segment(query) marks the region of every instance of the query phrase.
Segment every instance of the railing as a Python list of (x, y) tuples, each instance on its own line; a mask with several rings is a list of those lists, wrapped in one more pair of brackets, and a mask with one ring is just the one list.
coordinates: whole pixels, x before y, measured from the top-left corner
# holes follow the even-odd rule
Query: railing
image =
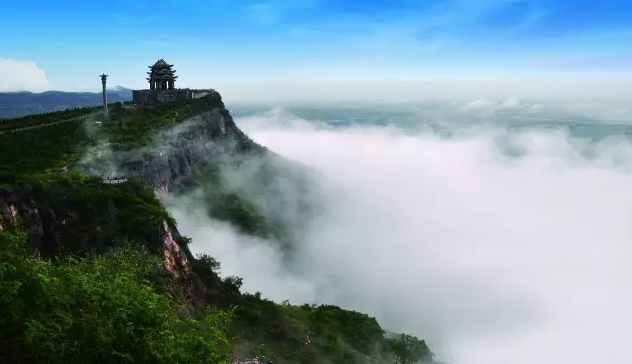
[(0, 131), (0, 134), (5, 134), (14, 133), (33, 130), (56, 125), (69, 122), (75, 122), (83, 120), (96, 115), (101, 112), (95, 112), (93, 113), (76, 117), (57, 121), (53, 122), (35, 125), (24, 127), (15, 128), (3, 131)]
[(233, 360), (232, 364), (266, 364), (271, 362), (263, 361), (262, 361), (258, 359), (254, 359), (242, 360), (236, 359), (234, 360)]
[(125, 176), (117, 176), (113, 177), (103, 177), (103, 182), (105, 183), (112, 184), (116, 184), (125, 183), (129, 181), (129, 177)]

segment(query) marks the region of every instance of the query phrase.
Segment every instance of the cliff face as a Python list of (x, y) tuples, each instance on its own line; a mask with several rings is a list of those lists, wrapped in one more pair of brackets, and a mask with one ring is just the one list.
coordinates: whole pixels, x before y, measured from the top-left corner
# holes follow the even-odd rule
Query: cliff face
[(240, 145), (255, 145), (236, 125), (229, 112), (224, 106), (218, 93), (209, 96), (196, 102), (192, 107), (195, 116), (174, 128), (159, 133), (154, 136), (153, 145), (139, 150), (110, 152), (91, 158), (89, 162), (78, 163), (71, 168), (90, 175), (109, 176), (121, 176), (132, 177), (153, 188), (159, 197), (170, 191), (171, 187), (186, 179), (191, 178), (194, 172), (210, 165), (219, 153)]
[(196, 169), (206, 166), (217, 152), (221, 145), (220, 141), (238, 141), (246, 136), (238, 129), (227, 110), (217, 108), (194, 117), (188, 124), (182, 126), (177, 135), (167, 134), (160, 136), (162, 145), (157, 149), (139, 154), (125, 155), (117, 157), (121, 173), (133, 177), (150, 186), (160, 193), (168, 192), (170, 186), (190, 177)]
[(29, 179), (18, 181), (12, 187), (0, 188), (0, 230), (24, 229), (27, 239), (27, 246), (36, 256), (47, 257), (57, 254), (82, 254), (90, 251), (101, 252), (128, 244), (137, 244), (147, 247), (152, 251), (164, 255), (165, 271), (181, 279), (182, 287), (191, 300), (204, 288), (191, 279), (190, 261), (194, 258), (176, 228), (174, 223), (150, 189), (135, 182), (130, 182), (114, 185), (105, 184), (94, 178), (64, 177), (58, 176), (44, 179)]

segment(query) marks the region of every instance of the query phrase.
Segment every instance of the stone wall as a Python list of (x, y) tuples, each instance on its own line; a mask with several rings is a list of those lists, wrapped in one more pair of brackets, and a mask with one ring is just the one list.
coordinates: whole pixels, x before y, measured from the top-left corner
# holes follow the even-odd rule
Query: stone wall
[(190, 89), (185, 89), (155, 90), (148, 89), (144, 90), (133, 90), (133, 100), (134, 104), (148, 106), (153, 106), (185, 99), (198, 99), (208, 95), (216, 91), (209, 89)]
[(189, 98), (189, 89), (157, 90), (133, 90), (133, 100), (134, 104), (148, 106), (153, 106), (186, 99)]
[(211, 89), (191, 89), (190, 92), (190, 98), (194, 99), (198, 99), (208, 95), (215, 91)]

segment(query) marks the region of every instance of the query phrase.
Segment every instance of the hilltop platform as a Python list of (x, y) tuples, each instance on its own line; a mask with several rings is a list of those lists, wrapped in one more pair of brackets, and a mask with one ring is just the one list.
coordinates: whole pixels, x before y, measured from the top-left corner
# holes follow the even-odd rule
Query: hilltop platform
[(133, 90), (133, 103), (140, 106), (154, 106), (171, 102), (189, 99), (196, 99), (201, 98), (215, 92), (213, 89), (176, 89), (175, 84), (177, 77), (173, 65), (168, 63), (164, 59), (160, 59), (151, 66), (148, 66), (150, 70), (146, 79), (149, 83), (149, 89), (139, 90)]

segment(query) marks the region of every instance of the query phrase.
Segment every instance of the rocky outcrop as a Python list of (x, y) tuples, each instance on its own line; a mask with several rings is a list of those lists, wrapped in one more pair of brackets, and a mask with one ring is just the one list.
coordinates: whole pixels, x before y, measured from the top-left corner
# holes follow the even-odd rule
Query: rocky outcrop
[[(135, 178), (155, 189), (160, 194), (169, 192), (169, 187), (180, 180), (190, 177), (194, 170), (207, 164), (218, 151), (220, 145), (219, 141), (238, 138), (241, 132), (236, 126), (225, 109), (216, 108), (197, 116), (176, 130), (158, 136), (162, 142), (159, 148), (138, 154), (120, 156), (116, 162), (122, 173)], [(227, 118), (231, 121), (232, 127), (225, 128)]]
[[(41, 184), (32, 184), (20, 182), (10, 188), (0, 189), (0, 213), (2, 217), (0, 228), (8, 231), (19, 226), (25, 231), (29, 248), (44, 256), (50, 255), (60, 248), (67, 248), (71, 250), (80, 250), (84, 248), (103, 251), (126, 240), (135, 241), (155, 250), (160, 249), (170, 231), (166, 225), (154, 235), (133, 232), (128, 228), (122, 228), (116, 224), (127, 218), (120, 211), (125, 208), (123, 199), (108, 198), (107, 193), (118, 187), (110, 186), (99, 187), (95, 184), (86, 184), (84, 193), (94, 193), (94, 197), (102, 200), (97, 202), (101, 208), (95, 209), (82, 205), (75, 191), (70, 190), (77, 186), (68, 186), (54, 180), (48, 180)], [(73, 246), (69, 247), (63, 240), (63, 232), (70, 232), (70, 228), (80, 229), (81, 234), (72, 237)], [(124, 186), (125, 192), (133, 193), (131, 186)], [(114, 233), (130, 233), (118, 235)]]
[(142, 150), (108, 153), (103, 153), (105, 157), (90, 158), (90, 162), (75, 164), (71, 168), (86, 174), (104, 176), (123, 176), (132, 177), (141, 182), (152, 187), (159, 197), (163, 197), (174, 184), (191, 177), (195, 170), (210, 164), (216, 155), (225, 149), (234, 147), (240, 144), (253, 144), (250, 140), (236, 125), (228, 110), (224, 106), (218, 93), (199, 100), (191, 106), (196, 116), (170, 130), (161, 132), (154, 137), (155, 143), (153, 147)]
[[(237, 127), (229, 113), (224, 106), (218, 93), (197, 101), (192, 105), (194, 117), (175, 128), (157, 135), (158, 146), (147, 150), (110, 153), (105, 160), (94, 159), (89, 163), (78, 164), (70, 168), (92, 175), (103, 177), (106, 183), (101, 183), (97, 180), (81, 186), (69, 186), (65, 181), (46, 181), (42, 183), (18, 183), (8, 188), (0, 189), (0, 230), (14, 229), (18, 226), (26, 231), (28, 248), (39, 256), (50, 256), (61, 250), (73, 252), (104, 251), (130, 242), (144, 245), (156, 252), (164, 254), (166, 272), (177, 277), (188, 298), (194, 300), (205, 295), (204, 286), (191, 271), (190, 263), (194, 258), (173, 223), (164, 218), (152, 223), (153, 228), (140, 232), (136, 229), (148, 225), (146, 219), (156, 219), (152, 211), (140, 211), (138, 207), (130, 206), (146, 186), (150, 187), (154, 196), (160, 199), (179, 181), (190, 178), (195, 170), (207, 165), (224, 149), (250, 140)], [(155, 200), (144, 202), (158, 210), (165, 209)], [(140, 219), (138, 225), (131, 221), (131, 214), (124, 209), (134, 210), (134, 218)], [(127, 199), (118, 197), (127, 194)], [(91, 200), (92, 194), (98, 201)], [(92, 206), (97, 201), (99, 206)], [(117, 175), (114, 179), (107, 177)]]
[[(46, 185), (31, 185), (27, 183), (19, 183), (10, 188), (0, 189), (0, 230), (22, 229), (26, 234), (27, 246), (36, 256), (49, 257), (59, 252), (72, 253), (84, 253), (90, 251), (104, 251), (130, 243), (143, 245), (158, 254), (164, 254), (164, 273), (176, 277), (184, 300), (191, 303), (202, 303), (206, 288), (191, 270), (192, 255), (179, 232), (172, 222), (158, 216), (150, 216), (150, 209), (143, 211), (141, 206), (153, 202), (145, 198), (138, 202), (139, 206), (129, 206), (132, 201), (128, 197), (139, 195), (138, 187), (127, 183), (116, 185), (89, 183), (81, 187), (87, 194), (91, 188), (98, 199), (98, 207), (91, 208), (88, 201), (78, 201), (78, 196), (71, 191), (72, 187), (67, 186), (62, 182), (49, 181)], [(141, 226), (138, 221), (130, 221), (130, 211), (135, 211), (142, 215), (147, 226)], [(124, 197), (120, 198), (108, 197), (113, 192)], [(160, 204), (154, 201), (154, 209)]]

